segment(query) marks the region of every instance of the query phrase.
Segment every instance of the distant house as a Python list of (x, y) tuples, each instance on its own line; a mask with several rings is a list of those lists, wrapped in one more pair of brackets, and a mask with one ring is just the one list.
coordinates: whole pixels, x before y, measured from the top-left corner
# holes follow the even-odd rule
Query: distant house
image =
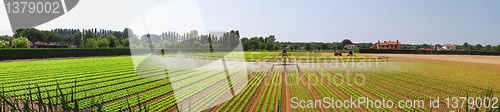
[(34, 46), (33, 43), (30, 42), (29, 45), (26, 46), (29, 48), (38, 48), (39, 45), (55, 45), (53, 44), (48, 44), (43, 42), (37, 41)]
[(349, 50), (359, 48), (355, 45), (353, 44), (347, 44), (349, 45), (345, 45), (344, 48), (345, 49)]
[(395, 41), (386, 41), (382, 42), (378, 41), (373, 47), (370, 48), (374, 49), (401, 49), (401, 45), (402, 45), (399, 41), (399, 40)]
[(419, 48), (419, 50), (422, 50), (431, 51), (431, 48)]
[(436, 50), (441, 51), (445, 51), (447, 49), (443, 48), (439, 48)]
[[(446, 44), (448, 45), (444, 45), (442, 48), (444, 49), (441, 49), (442, 50), (452, 51), (456, 50), (456, 46), (454, 45)], [(439, 50), (440, 50), (440, 49), (437, 49)]]

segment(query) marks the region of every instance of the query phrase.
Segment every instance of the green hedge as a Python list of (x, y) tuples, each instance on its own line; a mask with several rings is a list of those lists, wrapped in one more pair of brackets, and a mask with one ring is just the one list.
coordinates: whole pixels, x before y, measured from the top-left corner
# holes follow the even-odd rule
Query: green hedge
[[(0, 60), (26, 59), (39, 59), (44, 58), (67, 57), (75, 57), (96, 56), (103, 56), (126, 55), (131, 55), (131, 49), (129, 48), (0, 48)], [(165, 54), (172, 53), (176, 53), (181, 52), (185, 53), (192, 52), (210, 52), (210, 49), (187, 48), (172, 48), (168, 49), (164, 49)], [(137, 52), (134, 53), (150, 53), (151, 49), (142, 48), (138, 49), (132, 49)], [(214, 49), (215, 52), (227, 52), (233, 49)]]
[(500, 52), (477, 52), (459, 51), (435, 51), (417, 50), (403, 50), (385, 49), (360, 49), (359, 52), (362, 53), (383, 53), (400, 54), (449, 54), (466, 55), (500, 55)]
[(37, 45), (37, 48), (69, 48), (69, 45), (65, 44), (61, 45)]
[(59, 57), (73, 57), (94, 56), (101, 56), (122, 55), (130, 55), (130, 49), (126, 48), (100, 48), (92, 49), (72, 48), (11, 48), (7, 49), (0, 49), (0, 60), (26, 59), (52, 58)]

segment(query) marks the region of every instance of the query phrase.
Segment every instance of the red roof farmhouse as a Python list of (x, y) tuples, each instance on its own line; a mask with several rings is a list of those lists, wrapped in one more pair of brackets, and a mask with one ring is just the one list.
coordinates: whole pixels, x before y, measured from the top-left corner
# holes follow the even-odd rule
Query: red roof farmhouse
[(447, 44), (443, 46), (442, 49), (437, 49), (440, 50), (444, 50), (451, 51), (454, 50), (452, 51), (456, 50), (456, 46), (455, 45)]
[(347, 44), (349, 45), (345, 45), (344, 48), (345, 49), (349, 50), (359, 48), (355, 45), (353, 44)]
[(386, 41), (382, 42), (378, 41), (373, 47), (370, 48), (374, 49), (401, 49), (401, 45), (403, 45), (398, 41), (400, 40), (395, 40), (397, 41)]

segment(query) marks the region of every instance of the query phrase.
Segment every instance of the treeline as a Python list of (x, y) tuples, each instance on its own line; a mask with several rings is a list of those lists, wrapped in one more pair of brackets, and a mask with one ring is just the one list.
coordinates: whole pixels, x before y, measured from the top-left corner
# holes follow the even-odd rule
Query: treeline
[[(18, 47), (22, 48), (27, 46), (31, 43), (33, 45), (38, 42), (45, 45), (31, 46), (31, 47), (54, 48), (68, 47), (83, 48), (116, 48), (123, 47), (146, 48), (152, 47), (157, 48), (204, 48), (208, 47), (217, 48), (235, 48), (241, 41), (244, 51), (267, 51), (280, 50), (286, 48), (293, 51), (302, 50), (309, 51), (318, 50), (316, 51), (329, 50), (345, 50), (343, 46), (350, 44), (354, 44), (360, 49), (367, 49), (375, 45), (371, 43), (353, 43), (348, 38), (340, 42), (279, 42), (274, 34), (267, 37), (246, 37), (240, 38), (239, 31), (235, 30), (223, 33), (217, 36), (209, 34), (207, 35), (201, 35), (195, 30), (182, 34), (170, 31), (159, 34), (153, 34), (135, 35), (130, 28), (126, 28), (122, 31), (118, 31), (99, 29), (95, 28), (91, 29), (63, 29), (59, 28), (48, 31), (40, 30), (33, 28), (29, 28), (27, 29), (18, 29), (13, 36), (0, 36), (0, 48), (7, 48)], [(482, 45), (480, 44), (472, 45), (466, 42), (462, 45), (454, 45), (459, 49), (467, 51), (484, 52), (500, 52), (500, 45)], [(417, 50), (421, 48), (428, 48), (435, 50), (445, 45), (437, 44), (433, 45), (427, 44), (403, 44), (401, 49), (410, 50)], [(130, 41), (135, 43), (128, 43), (130, 38)]]
[[(86, 29), (82, 30), (78, 29), (55, 29), (48, 31), (39, 30), (34, 28), (27, 29), (18, 29), (11, 39), (10, 36), (2, 36), (0, 39), (0, 47), (6, 48), (11, 47), (23, 47), (30, 43), (42, 42), (46, 44), (56, 44), (54, 45), (45, 45), (45, 47), (50, 46), (53, 48), (59, 48), (62, 46), (81, 48), (109, 48), (122, 47), (145, 48), (153, 47), (154, 48), (204, 48), (208, 47), (219, 48), (235, 48), (241, 41), (244, 51), (267, 51), (280, 50), (286, 48), (293, 51), (302, 50), (310, 51), (315, 50), (344, 50), (343, 46), (349, 44), (353, 44), (350, 40), (346, 39), (341, 42), (324, 43), (322, 42), (312, 42), (308, 43), (300, 42), (279, 42), (274, 35), (263, 37), (240, 38), (239, 31), (237, 30), (226, 32), (219, 36), (211, 35), (199, 35), (198, 31), (195, 30), (182, 34), (170, 31), (159, 34), (146, 34), (138, 36), (133, 33), (131, 29), (127, 28), (122, 31), (117, 31), (97, 29)], [(361, 48), (368, 48), (374, 45), (370, 43), (356, 43)], [(18, 43), (14, 42), (16, 46), (10, 46), (9, 42), (13, 42), (12, 39), (18, 39)], [(133, 43), (128, 43), (131, 38)], [(3, 47), (1, 43), (6, 43)]]
[(236, 48), (239, 44), (240, 40), (239, 31), (233, 30), (229, 32), (225, 32), (218, 36), (209, 34), (210, 35), (199, 35), (198, 30), (193, 30), (184, 34), (180, 34), (175, 32), (165, 32), (161, 34), (147, 34), (140, 36), (140, 38), (135, 35), (129, 38), (131, 43), (130, 44), (130, 48), (151, 48), (149, 47), (156, 48), (210, 48), (208, 47), (217, 48)]
[(267, 51), (287, 49), (292, 51), (296, 51), (300, 50), (304, 51), (308, 51), (341, 50), (345, 50), (344, 46), (349, 44), (353, 44), (358, 46), (358, 48), (368, 48), (374, 45), (371, 43), (354, 43), (350, 41), (352, 40), (346, 39), (345, 39), (341, 42), (330, 42), (332, 43), (324, 42), (307, 42), (309, 43), (303, 42), (282, 42), (276, 41), (276, 37), (273, 35), (271, 35), (267, 37), (262, 37), (242, 38), (241, 41), (242, 43), (245, 51)]
[[(319, 42), (311, 42), (307, 43), (301, 42), (279, 42), (274, 35), (263, 37), (240, 38), (239, 31), (235, 30), (230, 31), (218, 36), (212, 35), (201, 35), (195, 30), (181, 34), (169, 31), (158, 34), (146, 34), (138, 36), (133, 33), (131, 29), (126, 28), (122, 31), (118, 31), (98, 29), (56, 29), (48, 31), (39, 30), (34, 28), (27, 29), (20, 29), (16, 31), (12, 38), (8, 36), (1, 37), (0, 47), (22, 47), (31, 42), (33, 46), (36, 42), (42, 42), (47, 45), (44, 47), (60, 48), (62, 46), (81, 48), (111, 48), (122, 47), (145, 48), (153, 47), (154, 48), (206, 48), (210, 47), (215, 48), (235, 48), (241, 41), (244, 51), (269, 51), (280, 50), (286, 48), (293, 51), (302, 50), (311, 51), (316, 50), (320, 51), (325, 50), (343, 50), (345, 45), (350, 44), (354, 44), (348, 39), (346, 39), (341, 42), (333, 42), (329, 43)], [(368, 48), (374, 45), (370, 43), (357, 43), (356, 45), (360, 48)], [(16, 39), (20, 41), (14, 42), (16, 46), (10, 46), (9, 42), (13, 42), (12, 39)], [(5, 45), (1, 46), (3, 42)], [(48, 45), (49, 44), (56, 44), (54, 45)]]
[[(132, 43), (132, 47), (139, 48), (147, 48), (151, 47), (158, 48), (203, 48), (207, 47), (220, 48), (234, 48), (239, 45), (240, 40), (239, 31), (232, 30), (232, 31), (223, 33), (219, 36), (209, 35), (199, 35), (197, 30), (195, 30), (182, 34), (170, 31), (159, 34), (146, 34), (138, 36), (133, 33), (131, 29), (126, 28), (122, 31), (117, 31), (97, 29), (86, 29), (82, 30), (76, 29), (55, 29), (48, 31), (40, 30), (34, 28), (30, 28), (17, 30), (13, 36), (0, 36), (0, 47), (3, 48), (12, 48), (10, 47), (24, 48), (28, 46), (28, 44), (35, 45), (38, 41), (46, 45), (37, 45), (41, 46), (64, 46), (65, 45), (69, 47), (84, 48), (106, 48), (127, 47), (131, 47), (129, 43), (129, 38)], [(15, 46), (11, 46), (11, 42), (15, 44)]]
[[(128, 33), (129, 29), (127, 27), (123, 32), (119, 31), (104, 30), (90, 29), (86, 30), (72, 29), (55, 29), (50, 31), (40, 30), (33, 28), (26, 29), (18, 29), (13, 36), (0, 36), (0, 48), (9, 48), (13, 47), (20, 48), (31, 47), (33, 48), (38, 47), (36, 43), (38, 42), (47, 46), (62, 46), (82, 48), (95, 48), (99, 47), (103, 48), (124, 47), (128, 47)], [(14, 44), (14, 46), (11, 45)]]
[(9, 36), (0, 36), (0, 48), (10, 48), (11, 46), (10, 42), (11, 44), (12, 40), (14, 39)]
[[(456, 49), (460, 49), (465, 51), (480, 52), (500, 52), (500, 44), (495, 46), (496, 45), (485, 45), (479, 44), (473, 45), (466, 42), (464, 44), (460, 45), (455, 45), (456, 47)], [(409, 50), (416, 50), (422, 48), (430, 48), (434, 50), (435, 50), (444, 46), (445, 45), (437, 44), (433, 45), (427, 44), (413, 44), (415, 45), (409, 44), (403, 44), (402, 47), (402, 49)]]

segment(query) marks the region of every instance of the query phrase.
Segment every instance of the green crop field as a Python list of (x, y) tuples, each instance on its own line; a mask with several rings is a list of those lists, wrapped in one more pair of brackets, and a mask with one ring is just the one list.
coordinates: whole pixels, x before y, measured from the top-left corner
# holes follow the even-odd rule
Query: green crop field
[[(402, 61), (360, 54), (353, 57), (334, 57), (332, 53), (308, 53), (304, 52), (290, 53), (297, 60), (291, 61), (299, 64), (300, 72), (293, 67), (284, 68), (279, 66), (270, 72), (270, 65), (278, 60), (278, 52), (245, 52), (246, 66), (228, 62), (228, 66), (240, 68), (247, 68), (247, 72), (235, 70), (229, 71), (228, 77), (245, 75), (238, 77), (229, 84), (216, 77), (206, 76), (201, 74), (223, 74), (224, 70), (208, 66), (203, 69), (177, 69), (169, 70), (147, 69), (135, 70), (130, 56), (72, 59), (6, 62), (0, 63), (0, 77), (2, 99), (0, 102), (1, 110), (32, 111), (104, 111), (108, 112), (125, 111), (179, 111), (178, 99), (187, 99), (205, 92), (202, 88), (210, 88), (214, 90), (221, 90), (222, 86), (235, 85), (248, 85), (243, 88), (234, 88), (241, 92), (215, 106), (209, 107), (213, 102), (208, 99), (197, 101), (190, 109), (202, 109), (208, 107), (205, 111), (296, 111), (301, 112), (308, 111), (442, 111), (465, 110), (500, 111), (491, 107), (499, 107), (498, 99), (494, 100), (493, 97), (500, 97), (500, 71), (499, 66), (461, 63), (453, 63), (426, 61)], [(353, 108), (321, 108), (322, 104), (317, 106), (314, 100), (322, 100), (326, 97), (337, 100), (349, 100), (353, 98), (365, 97), (369, 100), (391, 100), (396, 102), (402, 100), (422, 100), (426, 102), (424, 107), (416, 108), (373, 108), (369, 104), (351, 105), (345, 105)], [(490, 98), (490, 108), (485, 108), (485, 103), (481, 107), (467, 106), (468, 102), (459, 100), (460, 108), (445, 108), (449, 105), (454, 106), (453, 101), (447, 102), (444, 98), (461, 97), (481, 98), (483, 102), (487, 102), (485, 96)], [(176, 85), (179, 90), (191, 88), (188, 94), (175, 94), (171, 83), (185, 80), (202, 80), (195, 82)], [(209, 60), (214, 58), (205, 53), (183, 55), (189, 58)], [(206, 93), (213, 98), (220, 99), (226, 99), (228, 93), (216, 93)], [(313, 105), (307, 105), (303, 108), (295, 104), (299, 100), (313, 100)], [(428, 100), (437, 100), (439, 96), (440, 108), (429, 108)], [(229, 60), (239, 58), (221, 54), (214, 54), (215, 58), (224, 56)], [(147, 74), (147, 76), (138, 76), (136, 72)], [(205, 86), (191, 86), (195, 84)], [(175, 76), (175, 80), (169, 79)], [(247, 82), (242, 80), (246, 78)]]
[[(372, 61), (387, 61), (387, 59), (382, 57), (377, 57), (364, 55), (357, 53), (354, 54), (354, 56), (347, 56), (347, 53), (343, 53), (343, 56), (336, 56), (332, 53), (316, 52), (318, 53), (304, 52), (294, 52), (290, 57), (291, 59), (296, 61), (297, 62), (349, 62)], [(279, 55), (282, 52), (255, 52), (233, 53), (233, 55), (222, 52), (223, 53), (215, 53), (214, 52), (213, 57), (211, 53), (195, 53), (183, 54), (182, 56), (191, 58), (200, 59), (206, 59), (219, 58), (223, 57), (227, 60), (232, 60), (243, 61), (242, 58), (245, 61), (250, 62), (275, 62), (280, 58)], [(243, 56), (242, 53), (246, 57), (241, 57)], [(168, 55), (171, 56), (177, 56), (175, 55)]]

